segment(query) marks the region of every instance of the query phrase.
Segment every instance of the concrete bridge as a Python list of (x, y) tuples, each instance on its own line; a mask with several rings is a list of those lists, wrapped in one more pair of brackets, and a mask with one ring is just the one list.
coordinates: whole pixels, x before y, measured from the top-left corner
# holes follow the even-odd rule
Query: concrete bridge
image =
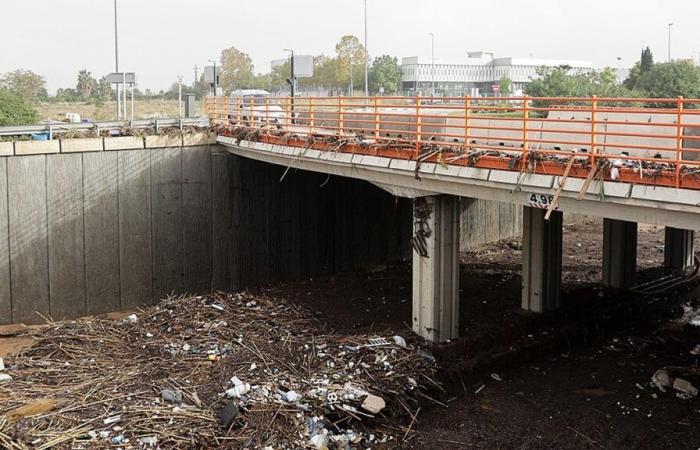
[(695, 265), (693, 243), (694, 231), (700, 229), (700, 115), (700, 101), (681, 99), (522, 98), (481, 99), (471, 98), (375, 98), (233, 99), (207, 98), (207, 110), (217, 128), (217, 141), (235, 155), (277, 165), (368, 181), (397, 196), (413, 199), (413, 330), (429, 340), (442, 341), (458, 337), (460, 197), (502, 201), (523, 207), (523, 266), (522, 309), (541, 313), (561, 306), (562, 211), (604, 217), (603, 283), (611, 288), (632, 289), (636, 263), (637, 223), (666, 226), (665, 266), (679, 274)]

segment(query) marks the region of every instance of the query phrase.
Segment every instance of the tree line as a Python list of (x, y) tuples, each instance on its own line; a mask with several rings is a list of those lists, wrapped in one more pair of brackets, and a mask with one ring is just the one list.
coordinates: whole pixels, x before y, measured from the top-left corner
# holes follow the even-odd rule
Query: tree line
[(551, 69), (541, 69), (538, 78), (530, 82), (525, 89), (526, 94), (535, 97), (589, 97), (595, 95), (600, 97), (653, 98), (700, 98), (700, 68), (693, 61), (681, 60), (664, 63), (655, 63), (651, 50), (647, 47), (642, 52), (639, 60), (632, 68), (628, 76), (622, 83), (618, 82), (616, 70), (610, 68), (583, 74), (572, 74), (570, 67), (563, 66)]

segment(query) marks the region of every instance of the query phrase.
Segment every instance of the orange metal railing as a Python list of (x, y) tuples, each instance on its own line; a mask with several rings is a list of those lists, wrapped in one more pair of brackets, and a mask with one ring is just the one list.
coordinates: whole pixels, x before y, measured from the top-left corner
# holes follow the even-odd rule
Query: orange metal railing
[(565, 165), (571, 165), (569, 176), (575, 177), (700, 189), (700, 100), (690, 99), (528, 97), (492, 98), (458, 97), (337, 97), (271, 98), (210, 97), (205, 100), (205, 108), (212, 121), (224, 134), (253, 136), (259, 140), (347, 152), (378, 155), (449, 164), (562, 175)]

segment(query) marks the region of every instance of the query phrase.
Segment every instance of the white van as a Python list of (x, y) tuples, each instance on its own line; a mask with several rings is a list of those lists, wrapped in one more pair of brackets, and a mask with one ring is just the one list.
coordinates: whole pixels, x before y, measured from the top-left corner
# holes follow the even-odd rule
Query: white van
[(285, 115), (284, 109), (281, 106), (270, 101), (270, 92), (263, 90), (248, 89), (232, 91), (229, 96), (229, 120), (234, 123), (239, 120), (243, 123), (249, 125), (265, 125), (269, 119), (270, 124), (280, 125), (284, 123)]

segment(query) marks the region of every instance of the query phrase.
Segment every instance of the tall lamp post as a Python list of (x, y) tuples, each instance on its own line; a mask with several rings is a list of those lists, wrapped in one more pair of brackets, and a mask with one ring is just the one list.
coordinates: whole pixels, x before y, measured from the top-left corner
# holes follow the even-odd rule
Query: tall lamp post
[(369, 57), (368, 48), (368, 35), (367, 12), (367, 0), (364, 0), (364, 25), (365, 31), (364, 29), (365, 34), (364, 38), (365, 50), (365, 96), (369, 96), (368, 81), (368, 61)]
[(669, 23), (668, 26), (668, 60), (667, 62), (671, 63), (671, 29), (674, 24), (673, 23)]
[(429, 33), (431, 37), (431, 69), (432, 89), (432, 97), (435, 97), (435, 66), (434, 45), (434, 33), (430, 32), (432, 33)]
[[(114, 28), (115, 50), (115, 72), (118, 73), (119, 71), (119, 62), (118, 39), (118, 22), (117, 13), (118, 11), (117, 0), (114, 0)], [(121, 113), (120, 92), (119, 83), (117, 83), (116, 88), (117, 120), (121, 119), (122, 114)]]

